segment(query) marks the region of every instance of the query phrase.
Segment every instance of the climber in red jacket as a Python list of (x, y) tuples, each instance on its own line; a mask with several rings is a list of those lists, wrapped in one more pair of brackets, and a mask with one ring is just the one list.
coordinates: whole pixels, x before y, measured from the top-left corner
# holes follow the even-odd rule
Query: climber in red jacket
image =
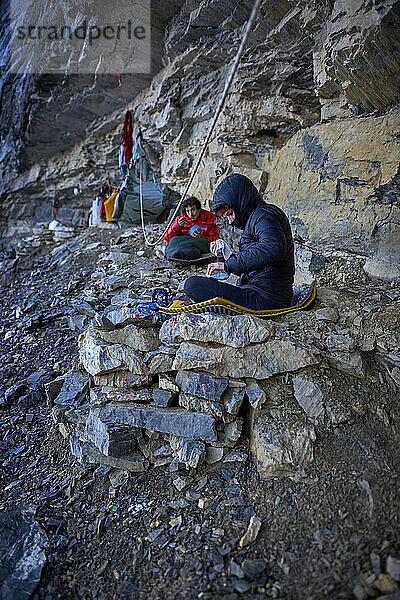
[(181, 207), (181, 212), (175, 219), (166, 232), (164, 238), (168, 243), (166, 250), (166, 258), (170, 260), (178, 260), (191, 261), (200, 258), (202, 254), (208, 253), (210, 249), (209, 243), (219, 238), (219, 234), (215, 222), (215, 215), (212, 213), (201, 208), (200, 201), (194, 197), (190, 197), (185, 200)]

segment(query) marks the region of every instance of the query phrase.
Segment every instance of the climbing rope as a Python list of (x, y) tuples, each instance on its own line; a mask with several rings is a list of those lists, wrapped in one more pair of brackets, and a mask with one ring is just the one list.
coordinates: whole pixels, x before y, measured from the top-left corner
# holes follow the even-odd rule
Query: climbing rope
[(199, 155), (194, 166), (193, 171), (184, 191), (183, 195), (178, 204), (163, 233), (154, 241), (149, 240), (145, 230), (143, 214), (143, 202), (141, 180), (141, 168), (140, 171), (140, 184), (139, 182), (142, 229), (145, 241), (149, 246), (155, 246), (163, 240), (164, 235), (175, 218), (181, 206), (187, 195), (201, 162), (220, 114), (225, 103), (226, 98), (232, 82), (235, 75), (249, 35), (256, 17), (259, 8), (263, 0), (255, 0), (255, 2), (241, 43), (233, 62), (225, 84), (224, 90), (216, 111), (215, 115)]

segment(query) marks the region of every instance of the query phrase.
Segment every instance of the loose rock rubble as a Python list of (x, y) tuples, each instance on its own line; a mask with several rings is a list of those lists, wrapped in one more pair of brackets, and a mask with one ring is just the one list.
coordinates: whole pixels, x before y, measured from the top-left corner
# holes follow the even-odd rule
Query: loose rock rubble
[(400, 448), (397, 429), (399, 370), (398, 344), (400, 291), (396, 284), (364, 283), (365, 272), (345, 287), (324, 270), (315, 308), (267, 321), (245, 316), (181, 315), (163, 321), (156, 314), (142, 315), (137, 306), (150, 301), (154, 287), (166, 287), (178, 297), (180, 281), (201, 269), (180, 270), (163, 261), (161, 246), (156, 257), (144, 246), (139, 229), (120, 230), (101, 228), (80, 233), (66, 242), (38, 235), (39, 244), (22, 257), (13, 288), (5, 287), (2, 314), (1, 431), (3, 512), (23, 503), (33, 507), (31, 513), (44, 533), (46, 569), (34, 597), (38, 600), (60, 597), (67, 586), (74, 598), (136, 597), (185, 598), (345, 598), (390, 597), (398, 595), (398, 461), (394, 460)]

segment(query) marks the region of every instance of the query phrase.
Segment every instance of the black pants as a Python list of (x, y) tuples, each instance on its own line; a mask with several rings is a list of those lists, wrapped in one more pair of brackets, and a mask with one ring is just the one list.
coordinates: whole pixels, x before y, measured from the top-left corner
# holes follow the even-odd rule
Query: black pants
[(196, 302), (200, 302), (217, 297), (223, 298), (236, 304), (252, 310), (266, 310), (276, 308), (282, 308), (284, 305), (271, 295), (263, 291), (258, 292), (254, 289), (244, 286), (236, 286), (221, 282), (215, 279), (202, 276), (191, 276), (185, 282), (184, 287), (184, 291), (187, 296)]

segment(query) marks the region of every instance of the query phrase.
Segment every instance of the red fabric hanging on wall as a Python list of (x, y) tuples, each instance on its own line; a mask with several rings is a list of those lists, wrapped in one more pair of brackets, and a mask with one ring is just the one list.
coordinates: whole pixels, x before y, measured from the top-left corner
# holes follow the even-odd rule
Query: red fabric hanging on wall
[(127, 110), (125, 116), (123, 130), (121, 138), (121, 142), (125, 147), (125, 157), (126, 165), (128, 165), (132, 157), (133, 151), (133, 143), (132, 139), (133, 129), (133, 122), (131, 110)]

